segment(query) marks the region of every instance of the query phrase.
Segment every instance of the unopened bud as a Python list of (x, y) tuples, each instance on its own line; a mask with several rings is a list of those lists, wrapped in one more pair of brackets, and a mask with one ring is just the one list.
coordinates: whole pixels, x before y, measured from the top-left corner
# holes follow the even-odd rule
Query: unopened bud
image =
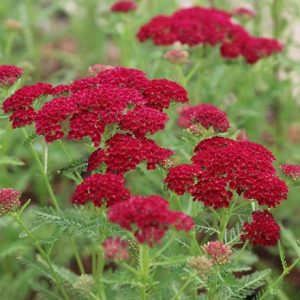
[(203, 251), (208, 255), (210, 256), (214, 264), (225, 264), (229, 262), (229, 258), (232, 252), (232, 251), (229, 246), (219, 241), (212, 241), (214, 242), (209, 242), (206, 244), (202, 246)]
[(164, 58), (168, 60), (172, 63), (177, 64), (183, 64), (187, 63), (189, 55), (189, 54), (187, 51), (179, 49), (174, 49), (165, 53)]
[(109, 69), (113, 69), (114, 67), (109, 65), (97, 64), (89, 66), (88, 71), (89, 75), (91, 76), (95, 76), (102, 72), (103, 71)]

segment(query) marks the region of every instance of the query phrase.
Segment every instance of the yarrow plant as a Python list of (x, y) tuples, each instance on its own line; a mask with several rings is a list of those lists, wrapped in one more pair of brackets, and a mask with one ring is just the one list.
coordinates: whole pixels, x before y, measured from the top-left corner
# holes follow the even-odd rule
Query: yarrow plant
[[(149, 39), (153, 40), (154, 44), (166, 46), (171, 45), (177, 42), (193, 47), (200, 45), (208, 45), (212, 47), (220, 46), (220, 52), (221, 56), (227, 59), (235, 59), (242, 56), (248, 64), (253, 64), (263, 58), (282, 51), (283, 47), (280, 42), (274, 39), (258, 37), (253, 36), (242, 26), (234, 22), (230, 13), (213, 8), (195, 7), (179, 9), (170, 16), (164, 15), (159, 15), (153, 18), (139, 29), (137, 36), (140, 42), (144, 42)], [(245, 10), (239, 10), (233, 13), (238, 14), (245, 13)]]
[[(33, 250), (18, 256), (34, 270), (32, 285), (38, 296), (54, 299), (172, 299), (265, 299), (275, 291), (283, 279), (299, 262), (300, 257), (288, 266), (281, 241), (286, 231), (275, 209), (288, 199), (288, 185), (278, 175), (275, 155), (266, 147), (252, 141), (242, 126), (217, 106), (208, 102), (197, 93), (188, 93), (190, 81), (198, 76), (206, 76), (206, 69), (196, 72), (201, 63), (194, 63), (193, 55), (199, 53), (206, 55), (214, 46), (226, 60), (241, 58), (251, 65), (266, 57), (282, 51), (284, 46), (276, 39), (255, 37), (237, 21), (240, 16), (255, 17), (255, 11), (239, 8), (228, 12), (215, 8), (191, 7), (179, 9), (170, 15), (158, 15), (140, 27), (136, 37), (141, 43), (151, 39), (156, 46), (171, 46), (160, 55), (162, 64), (170, 67), (170, 79), (156, 78), (158, 67), (157, 51), (149, 61), (156, 59), (151, 76), (136, 68), (96, 64), (88, 67), (88, 76), (54, 85), (47, 82), (37, 82), (19, 86), (28, 79), (21, 68), (6, 65), (0, 66), (0, 87), (3, 91), (2, 118), (9, 121), (7, 125), (23, 133), (25, 141), (21, 144), (28, 146), (38, 169), (45, 188), (52, 203), (51, 207), (37, 207), (35, 200), (21, 205), (21, 193), (9, 188), (0, 189), (0, 209), (6, 223), (14, 219), (23, 232), (19, 236), (32, 240)], [(262, 266), (255, 261), (260, 247), (273, 247), (277, 245), (283, 269), (282, 274), (271, 284), (270, 270), (259, 270)], [(112, 13), (126, 13), (138, 9), (137, 2), (121, 0), (113, 3), (110, 8)], [(138, 54), (138, 42), (132, 52), (129, 44), (136, 42), (132, 33), (125, 30), (121, 21), (117, 26), (128, 44), (123, 55)], [(300, 176), (299, 165), (280, 165), (283, 174), (295, 180)], [(67, 176), (69, 189), (62, 189), (56, 186), (60, 176)], [(57, 161), (54, 151), (61, 152), (67, 162)], [(128, 65), (143, 68), (141, 64), (131, 60)], [(13, 162), (14, 168), (29, 159)], [(220, 107), (229, 107), (224, 99)], [(229, 68), (234, 64), (221, 61)], [(22, 201), (26, 198), (28, 194), (23, 192)], [(150, 1), (144, 7), (152, 7)], [(122, 15), (114, 14), (117, 19)]]

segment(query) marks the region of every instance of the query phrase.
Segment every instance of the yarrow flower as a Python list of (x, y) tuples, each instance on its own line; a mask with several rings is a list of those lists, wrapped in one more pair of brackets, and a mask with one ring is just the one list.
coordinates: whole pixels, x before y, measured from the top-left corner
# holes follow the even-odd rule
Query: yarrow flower
[(140, 243), (146, 243), (151, 246), (160, 241), (163, 237), (170, 226), (174, 226), (176, 230), (190, 231), (194, 227), (194, 223), (191, 217), (188, 216), (183, 213), (169, 210), (169, 204), (166, 200), (159, 196), (133, 196), (127, 201), (118, 203), (110, 207), (108, 215), (110, 221), (117, 224), (126, 229), (133, 232), (135, 236)]
[(129, 258), (128, 251), (128, 245), (126, 241), (121, 239), (120, 237), (108, 237), (103, 243), (104, 256), (106, 260), (111, 260), (115, 261), (126, 260)]
[(2, 188), (4, 189), (0, 189), (0, 216), (1, 216), (5, 215), (21, 206), (20, 198), (21, 194), (21, 193), (13, 189), (9, 188)]
[(201, 104), (194, 106), (188, 106), (183, 109), (180, 114), (178, 121), (179, 126), (186, 128), (198, 123), (206, 129), (208, 129), (211, 127), (217, 132), (226, 132), (230, 126), (229, 123), (228, 118), (226, 113), (220, 110), (215, 106), (211, 104), (203, 103), (205, 104)]
[(192, 164), (180, 165), (169, 169), (168, 174), (165, 181), (169, 189), (180, 195), (186, 192), (190, 193), (195, 200), (201, 201), (207, 206), (211, 206), (215, 208), (228, 207), (233, 195), (233, 191), (247, 199), (254, 199), (261, 205), (266, 205), (269, 207), (274, 207), (287, 197), (288, 187), (282, 180), (277, 177), (275, 169), (272, 164), (275, 158), (269, 151), (262, 146), (252, 142), (246, 141), (237, 141), (226, 138), (218, 137), (214, 137), (203, 141), (198, 144), (195, 149), (195, 154), (192, 158)]
[(146, 24), (142, 26), (136, 36), (142, 43), (148, 39), (152, 39), (155, 45), (171, 45), (177, 42), (188, 45), (191, 47), (198, 45), (209, 45), (213, 47), (217, 45), (221, 45), (221, 55), (225, 58), (230, 59), (234, 59), (240, 56), (244, 57), (248, 64), (252, 64), (256, 62), (260, 59), (271, 55), (278, 52), (282, 51), (283, 47), (277, 40), (272, 39), (260, 38), (251, 36), (242, 26), (233, 22), (231, 18), (231, 14), (213, 8), (195, 7), (179, 9), (170, 16), (160, 15), (153, 18)]
[[(163, 79), (149, 80), (144, 72), (139, 70), (119, 67), (105, 67), (97, 65), (97, 68), (93, 68), (94, 76), (75, 80), (70, 84), (53, 86), (46, 83), (39, 83), (29, 86), (22, 87), (4, 101), (2, 109), (7, 113), (11, 113), (10, 119), (14, 128), (26, 126), (35, 123), (37, 135), (43, 135), (48, 143), (65, 138), (72, 140), (90, 139), (97, 148), (99, 146), (106, 128), (112, 125), (124, 134), (132, 137), (131, 141), (122, 143), (124, 148), (115, 150), (122, 156), (134, 155), (134, 149), (126, 150), (126, 147), (135, 142), (142, 153), (138, 154), (137, 165), (140, 161), (147, 160), (149, 169), (154, 169), (156, 164), (161, 163), (171, 155), (172, 151), (161, 148), (152, 141), (145, 139), (146, 135), (153, 134), (163, 129), (168, 118), (163, 109), (168, 108), (172, 100), (182, 103), (188, 102), (188, 96), (186, 90), (175, 82)], [(109, 159), (118, 154), (113, 154), (111, 150), (114, 138), (105, 145), (108, 149), (104, 155), (109, 169), (114, 171), (121, 172), (131, 169), (123, 166), (116, 168), (116, 161)], [(146, 155), (145, 151), (153, 151)], [(37, 106), (36, 101), (41, 100)], [(40, 107), (38, 111), (36, 107)]]
[(105, 204), (109, 207), (116, 203), (128, 200), (130, 195), (129, 192), (125, 186), (125, 181), (123, 177), (124, 176), (112, 174), (107, 173), (105, 174), (95, 174), (88, 177), (80, 184), (78, 185), (72, 198), (72, 203), (82, 205), (91, 200), (97, 208)]
[(294, 180), (298, 179), (300, 176), (300, 166), (298, 165), (286, 164), (282, 164), (280, 167), (282, 171), (285, 176), (290, 177)]
[(13, 122), (13, 128), (26, 126), (31, 124), (34, 122), (36, 113), (33, 107), (34, 102), (39, 98), (48, 95), (52, 88), (51, 84), (43, 83), (38, 83), (33, 85), (23, 87), (19, 89), (11, 96), (6, 99), (3, 103), (2, 109), (6, 113), (11, 112), (10, 120)]
[(12, 65), (0, 65), (0, 88), (3, 87), (7, 87), (11, 86), (21, 77), (23, 73), (23, 69)]
[(232, 251), (229, 246), (219, 241), (212, 241), (214, 242), (209, 242), (206, 244), (202, 246), (203, 251), (211, 258), (213, 263), (216, 264), (225, 264), (229, 262), (230, 254), (231, 256)]
[(276, 244), (280, 237), (280, 226), (276, 222), (271, 213), (266, 210), (262, 211), (257, 211), (253, 212), (252, 217), (252, 222), (244, 224), (241, 237), (242, 240), (249, 240), (253, 245), (272, 246)]
[(126, 13), (130, 11), (133, 11), (137, 9), (137, 5), (134, 1), (130, 0), (118, 0), (120, 1), (116, 1), (111, 7), (111, 11), (114, 12), (122, 12)]
[(106, 164), (108, 172), (119, 173), (123, 173), (136, 168), (139, 163), (146, 161), (148, 169), (154, 169), (157, 164), (163, 165), (168, 158), (173, 154), (173, 151), (159, 147), (154, 141), (144, 138), (137, 138), (130, 135), (117, 134), (107, 141), (107, 150), (98, 149), (91, 154), (88, 165), (88, 170), (94, 170), (99, 167), (102, 163)]

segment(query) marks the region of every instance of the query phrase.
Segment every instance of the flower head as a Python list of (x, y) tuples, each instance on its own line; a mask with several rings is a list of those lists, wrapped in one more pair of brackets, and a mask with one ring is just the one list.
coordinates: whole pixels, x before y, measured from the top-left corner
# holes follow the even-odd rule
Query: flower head
[(252, 222), (244, 224), (243, 228), (243, 232), (241, 236), (242, 240), (249, 240), (253, 245), (272, 246), (276, 244), (280, 237), (280, 228), (273, 217), (271, 213), (265, 210), (263, 211), (257, 211), (253, 212), (252, 217)]
[(202, 277), (206, 277), (210, 272), (213, 266), (213, 261), (209, 258), (205, 256), (198, 256), (190, 259), (189, 258), (188, 264), (193, 268), (197, 270), (199, 275)]
[(164, 113), (160, 111), (153, 108), (147, 107), (137, 107), (124, 115), (120, 123), (121, 130), (122, 129), (133, 133), (137, 136), (144, 136), (147, 134), (153, 134), (159, 131), (164, 129), (165, 124), (168, 120), (168, 116)]
[(203, 251), (211, 258), (214, 264), (225, 264), (229, 262), (229, 258), (232, 252), (232, 251), (229, 246), (219, 241), (212, 241), (214, 242), (209, 242), (206, 244), (202, 246)]
[(111, 11), (114, 12), (122, 12), (126, 13), (130, 11), (136, 10), (137, 9), (137, 5), (134, 1), (130, 0), (118, 0), (120, 1), (116, 1), (111, 7)]
[[(171, 45), (177, 42), (191, 46), (204, 45), (216, 46), (220, 44), (221, 54), (224, 58), (233, 59), (243, 56), (248, 63), (252, 64), (256, 62), (260, 59), (282, 51), (282, 47), (279, 42), (273, 39), (267, 39), (254, 37), (249, 33), (240, 25), (235, 23), (232, 19), (232, 15), (224, 11), (212, 8), (196, 7), (189, 8), (183, 8), (176, 11), (171, 16), (160, 15), (153, 18), (146, 24), (142, 26), (136, 36), (142, 43), (148, 39), (152, 39), (155, 45)], [(240, 9), (233, 14), (253, 14), (250, 10)]]
[(201, 104), (194, 106), (190, 106), (183, 109), (180, 115), (178, 122), (179, 126), (186, 128), (190, 127), (191, 125), (199, 123), (202, 126), (207, 129), (211, 127), (217, 132), (226, 132), (229, 127), (229, 123), (228, 118), (226, 113), (220, 110), (215, 106), (211, 104), (205, 104)]
[(9, 188), (2, 188), (4, 189), (0, 189), (0, 216), (6, 215), (7, 214), (12, 211), (21, 206), (21, 203), (19, 199), (21, 195), (21, 193), (13, 189)]
[(120, 237), (111, 237), (106, 239), (103, 243), (104, 255), (106, 260), (112, 260), (116, 261), (125, 260), (129, 258), (128, 251), (128, 245), (126, 241), (121, 239)]
[(107, 173), (105, 174), (95, 174), (88, 177), (80, 184), (78, 185), (72, 198), (72, 202), (75, 204), (80, 204), (82, 205), (91, 200), (97, 208), (105, 204), (109, 207), (118, 202), (121, 202), (129, 199), (129, 192), (125, 186), (125, 181), (123, 177), (124, 176), (112, 174)]
[(154, 169), (157, 164), (163, 164), (173, 153), (173, 151), (159, 147), (155, 142), (149, 139), (143, 138), (137, 138), (127, 134), (128, 135), (117, 134), (107, 141), (108, 149), (107, 147), (105, 162), (107, 166), (109, 172), (123, 173), (136, 168), (139, 163), (146, 161), (148, 169)]
[(0, 88), (3, 87), (7, 87), (11, 86), (21, 77), (23, 73), (23, 69), (20, 68), (12, 65), (0, 65)]
[(300, 166), (298, 165), (286, 164), (282, 164), (280, 167), (282, 171), (285, 176), (290, 177), (294, 180), (298, 179), (300, 176)]
[(178, 230), (190, 231), (194, 225), (192, 218), (180, 212), (169, 210), (169, 204), (166, 200), (159, 196), (133, 196), (127, 201), (113, 205), (109, 210), (109, 220), (114, 223), (118, 224), (122, 227), (128, 230), (133, 231), (135, 236), (140, 243), (146, 243), (151, 246), (161, 240), (170, 226), (174, 226)]
[(247, 199), (256, 199), (260, 205), (266, 205), (270, 207), (274, 207), (287, 197), (288, 188), (286, 184), (276, 176), (276, 172), (273, 166), (274, 156), (266, 149), (260, 145), (247, 141), (237, 141), (226, 138), (218, 137), (214, 137), (203, 141), (198, 144), (195, 149), (195, 154), (192, 158), (192, 164), (179, 166), (170, 168), (165, 181), (170, 189), (181, 195), (186, 192), (190, 193), (196, 200), (202, 201), (205, 205), (215, 207), (213, 208), (228, 207), (233, 195), (233, 191)]

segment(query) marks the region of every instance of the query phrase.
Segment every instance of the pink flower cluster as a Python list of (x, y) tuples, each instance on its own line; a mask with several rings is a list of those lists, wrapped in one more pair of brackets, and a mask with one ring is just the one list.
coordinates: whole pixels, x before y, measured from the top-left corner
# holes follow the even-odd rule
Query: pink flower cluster
[(251, 64), (255, 63), (262, 58), (266, 57), (278, 52), (282, 51), (282, 46), (277, 40), (266, 38), (255, 37), (250, 34), (240, 25), (233, 22), (230, 14), (218, 9), (198, 7), (179, 9), (170, 16), (162, 15), (156, 16), (140, 28), (137, 36), (141, 43), (151, 38), (156, 45), (171, 45), (176, 42), (180, 42), (188, 45), (192, 47), (198, 45), (209, 45), (213, 47), (219, 45), (221, 46), (221, 54), (224, 58), (233, 59), (243, 56), (247, 63)]
[(6, 215), (7, 214), (11, 212), (17, 208), (20, 207), (21, 204), (20, 199), (21, 193), (17, 191), (10, 188), (2, 188), (4, 189), (0, 189), (0, 216)]
[(111, 11), (113, 12), (117, 12), (126, 13), (130, 11), (133, 11), (137, 9), (137, 5), (134, 1), (130, 0), (120, 0), (113, 3), (113, 5), (111, 7)]
[(128, 249), (127, 251), (128, 246), (127, 242), (123, 240), (122, 241), (120, 237), (111, 237), (106, 239), (103, 243), (104, 256), (106, 260), (113, 260), (115, 261), (126, 260), (129, 258)]
[(181, 195), (187, 192), (191, 194), (195, 200), (201, 201), (207, 206), (211, 206), (215, 208), (228, 207), (233, 195), (233, 190), (247, 199), (254, 199), (261, 205), (266, 205), (269, 207), (273, 207), (280, 203), (281, 199), (286, 199), (288, 189), (285, 183), (277, 177), (276, 172), (272, 164), (274, 160), (273, 154), (260, 145), (247, 141), (236, 141), (226, 138), (218, 137), (214, 137), (201, 142), (196, 146), (194, 155), (192, 158), (192, 164), (188, 165), (180, 165), (170, 169), (165, 181), (169, 188), (178, 194)]
[(23, 69), (20, 68), (12, 65), (0, 65), (0, 88), (3, 87), (7, 87), (11, 86), (21, 77), (23, 73)]
[(176, 230), (189, 231), (194, 227), (194, 223), (191, 217), (188, 216), (181, 212), (173, 211), (169, 210), (169, 204), (166, 200), (159, 196), (133, 196), (127, 201), (118, 203), (111, 207), (109, 211), (109, 220), (114, 223), (118, 224), (122, 227), (128, 230), (133, 231), (135, 236), (140, 243), (147, 243), (151, 246), (154, 244), (159, 242), (165, 234), (169, 227), (172, 226), (176, 228)]
[(220, 110), (215, 106), (211, 104), (204, 103), (194, 106), (188, 106), (183, 109), (180, 114), (178, 121), (179, 126), (183, 128), (187, 128), (194, 124), (199, 124), (208, 130), (211, 126), (215, 132), (226, 132), (229, 128), (229, 121), (226, 113)]

